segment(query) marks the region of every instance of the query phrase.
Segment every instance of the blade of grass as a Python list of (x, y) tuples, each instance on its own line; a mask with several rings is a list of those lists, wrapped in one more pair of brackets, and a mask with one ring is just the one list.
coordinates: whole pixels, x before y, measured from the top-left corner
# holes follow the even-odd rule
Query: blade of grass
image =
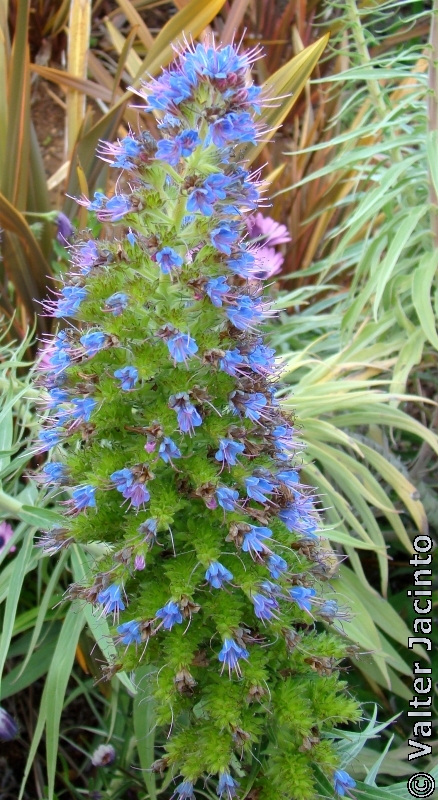
[(120, 6), (132, 28), (137, 27), (137, 34), (147, 51), (154, 45), (154, 39), (146, 24), (132, 3), (127, 0), (117, 0), (118, 5)]
[[(86, 80), (87, 70), (87, 61), (91, 24), (91, 0), (71, 0), (69, 19), (69, 28), (67, 62), (67, 70), (71, 75)], [(85, 115), (86, 103), (85, 94), (79, 90), (70, 89), (67, 93), (66, 103), (67, 107), (66, 131), (67, 135), (67, 159), (71, 154)]]

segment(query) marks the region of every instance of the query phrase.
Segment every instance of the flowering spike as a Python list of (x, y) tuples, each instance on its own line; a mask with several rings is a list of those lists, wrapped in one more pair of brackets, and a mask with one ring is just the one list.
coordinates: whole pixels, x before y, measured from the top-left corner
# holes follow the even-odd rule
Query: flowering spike
[[(330, 731), (333, 720), (354, 721), (359, 714), (334, 670), (346, 649), (334, 630), (321, 634), (308, 624), (309, 614), (324, 622), (347, 618), (319, 588), (332, 555), (320, 543), (315, 499), (301, 482), (292, 459), (301, 445), (292, 420), (275, 397), (280, 366), (260, 330), (273, 313), (261, 280), (277, 273), (284, 257), (277, 247), (290, 241), (286, 228), (260, 214), (263, 189), (259, 172), (250, 173), (244, 160), (246, 147), (264, 135), (259, 115), (268, 98), (251, 82), (250, 67), (260, 55), (258, 48), (245, 52), (233, 45), (221, 47), (212, 41), (188, 44), (160, 76), (135, 89), (143, 106), (157, 112), (157, 140), (147, 131), (131, 131), (117, 142), (99, 142), (98, 156), (124, 174), (112, 198), (100, 192), (77, 201), (104, 223), (107, 239), (94, 239), (88, 230), (69, 248), (72, 266), (55, 298), (44, 306), (55, 318), (72, 318), (46, 343), (40, 369), (47, 393), (47, 418), (35, 449), (42, 453), (56, 447), (56, 459), (41, 469), (43, 484), (70, 492), (64, 526), (51, 528), (39, 541), (47, 555), (74, 544), (106, 544), (104, 558), (91, 562), (83, 584), (71, 587), (69, 596), (81, 598), (107, 617), (116, 654), (111, 670), (149, 669), (155, 676), (150, 686), (166, 752), (161, 762), (181, 779), (172, 796), (177, 800), (195, 800), (215, 776), (216, 795), (222, 800), (239, 797), (239, 787), (231, 772), (245, 755), (260, 752), (259, 774), (251, 777), (251, 792), (258, 797), (312, 797), (314, 765), (333, 774), (337, 761)], [(335, 773), (335, 790), (341, 795), (352, 787), (342, 770)]]

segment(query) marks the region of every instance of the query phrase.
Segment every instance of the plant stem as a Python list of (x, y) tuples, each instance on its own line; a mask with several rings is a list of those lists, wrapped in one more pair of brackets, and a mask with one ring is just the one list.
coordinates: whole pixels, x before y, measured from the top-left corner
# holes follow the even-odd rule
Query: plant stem
[[(355, 0), (346, 0), (346, 8), (350, 17), (352, 32), (357, 50), (364, 64), (373, 70), (373, 66), (366, 42), (362, 24)], [(377, 79), (370, 79), (367, 81), (369, 88), (370, 94), (375, 105), (377, 111), (381, 119), (385, 118), (386, 112), (386, 108), (379, 83)]]

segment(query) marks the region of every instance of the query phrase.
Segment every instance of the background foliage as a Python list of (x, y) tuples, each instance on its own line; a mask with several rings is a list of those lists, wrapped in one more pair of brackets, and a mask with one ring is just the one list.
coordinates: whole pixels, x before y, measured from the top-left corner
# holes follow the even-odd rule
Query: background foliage
[[(20, 721), (20, 738), (5, 746), (2, 797), (77, 798), (101, 792), (105, 798), (156, 798), (155, 778), (147, 769), (154, 759), (154, 716), (141, 681), (137, 691), (126, 674), (95, 684), (109, 647), (104, 620), (96, 620), (86, 608), (66, 606), (61, 599), (68, 582), (81, 576), (95, 553), (76, 550), (70, 555), (43, 559), (31, 541), (60, 498), (41, 495), (34, 473), (40, 464), (30, 445), (38, 419), (38, 385), (31, 382), (37, 341), (49, 328), (49, 319), (35, 316), (67, 259), (67, 251), (54, 237), (59, 210), (81, 227), (88, 224), (84, 208), (79, 213), (72, 197), (108, 187), (109, 175), (94, 156), (98, 140), (122, 137), (131, 126), (154, 130), (154, 118), (130, 106), (130, 90), (144, 74), (156, 75), (173, 57), (172, 43), (184, 35), (198, 37), (210, 27), (226, 42), (243, 34), (245, 46), (262, 41), (267, 58), (258, 63), (258, 78), (284, 99), (267, 116), (275, 141), (248, 151), (256, 167), (266, 163), (274, 206), (266, 212), (287, 225), (294, 239), (286, 249), (282, 278), (270, 287), (281, 316), (271, 329), (271, 342), (284, 357), (283, 403), (295, 411), (307, 445), (305, 476), (321, 493), (329, 539), (342, 563), (333, 584), (355, 614), (343, 631), (361, 652), (349, 665), (349, 680), (371, 722), (340, 740), (348, 767), (366, 798), (406, 797), (406, 776), (417, 768), (407, 762), (409, 727), (399, 715), (389, 729), (376, 727), (374, 701), (383, 725), (405, 709), (411, 694), (411, 659), (406, 648), (413, 612), (405, 604), (410, 543), (416, 532), (438, 528), (438, 502), (434, 463), (438, 451), (436, 397), (438, 219), (437, 215), (438, 41), (428, 3), (358, 2), (354, 0), (307, 0), (274, 3), (263, 0), (175, 0), (171, 3), (130, 0), (0, 1), (0, 225), (3, 229), (0, 270), (3, 347), (0, 353), (1, 408), (0, 413), (0, 518), (13, 527), (14, 535), (0, 550), (2, 705)], [(65, 135), (59, 167), (47, 176), (47, 144), (33, 124), (41, 97), (61, 110)], [(93, 768), (89, 758), (97, 744), (112, 742), (118, 757), (113, 767)], [(321, 796), (331, 797), (331, 790), (321, 777)], [(164, 781), (163, 797), (173, 794)], [(25, 334), (36, 323), (36, 335)]]

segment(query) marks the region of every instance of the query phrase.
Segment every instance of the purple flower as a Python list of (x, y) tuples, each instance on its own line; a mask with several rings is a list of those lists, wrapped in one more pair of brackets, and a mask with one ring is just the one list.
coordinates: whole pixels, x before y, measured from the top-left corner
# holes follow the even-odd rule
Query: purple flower
[(144, 555), (142, 554), (137, 554), (134, 559), (134, 569), (138, 571), (140, 571), (144, 570), (146, 565), (146, 561)]
[(311, 588), (307, 588), (300, 586), (296, 586), (289, 590), (289, 593), (292, 599), (298, 606), (300, 610), (310, 612), (311, 610), (312, 599), (316, 594), (315, 589)]
[(216, 792), (221, 799), (225, 796), (228, 800), (232, 800), (237, 794), (237, 790), (240, 784), (232, 778), (229, 773), (223, 772), (220, 776)]
[(234, 230), (228, 225), (226, 223), (222, 223), (219, 227), (212, 230), (210, 234), (211, 241), (214, 247), (221, 252), (230, 255), (232, 246), (238, 238), (238, 231)]
[(72, 493), (72, 497), (76, 510), (81, 510), (88, 507), (95, 507), (96, 503), (95, 494), (96, 488), (90, 485), (84, 485), (76, 488)]
[(17, 736), (18, 732), (18, 728), (13, 718), (7, 711), (0, 707), (0, 740), (5, 741), (11, 741)]
[(123, 368), (119, 369), (114, 372), (114, 377), (121, 381), (120, 388), (124, 391), (130, 391), (134, 388), (135, 384), (138, 379), (138, 370), (133, 367), (128, 366)]
[(83, 346), (86, 352), (87, 356), (91, 357), (97, 354), (104, 346), (107, 340), (107, 336), (102, 332), (96, 331), (85, 334), (80, 337), (80, 342)]
[(152, 547), (156, 540), (156, 535), (158, 524), (158, 520), (155, 518), (149, 518), (138, 527), (138, 532), (145, 535), (143, 542)]
[(271, 576), (274, 580), (279, 578), (282, 572), (286, 571), (288, 567), (287, 562), (283, 558), (276, 554), (272, 554), (268, 560), (268, 568)]
[(73, 262), (80, 270), (84, 274), (88, 274), (99, 258), (99, 252), (96, 244), (92, 239), (90, 241), (76, 245), (73, 250)]
[(69, 219), (63, 212), (59, 212), (56, 219), (57, 227), (57, 232), (56, 236), (57, 240), (62, 244), (66, 244), (73, 234), (74, 228)]
[(194, 788), (192, 782), (188, 780), (185, 780), (176, 787), (171, 799), (178, 797), (178, 800), (195, 800)]
[(139, 623), (134, 620), (124, 623), (117, 627), (117, 630), (120, 635), (120, 642), (125, 645), (138, 644), (141, 642), (141, 636)]
[(53, 316), (57, 318), (72, 316), (78, 311), (81, 304), (87, 295), (87, 291), (83, 288), (76, 286), (65, 286), (61, 291), (61, 297), (57, 300)]
[(218, 589), (222, 588), (224, 582), (230, 582), (233, 578), (233, 574), (227, 569), (223, 565), (216, 561), (211, 563), (206, 572), (205, 577), (212, 587)]
[(170, 396), (168, 406), (177, 412), (177, 417), (180, 430), (183, 433), (189, 433), (190, 435), (194, 432), (194, 428), (200, 426), (202, 423), (202, 419), (198, 412), (189, 399), (189, 395), (183, 392)]
[(103, 606), (102, 610), (102, 614), (106, 616), (109, 614), (113, 614), (117, 618), (120, 611), (125, 611), (125, 605), (122, 598), (122, 591), (120, 586), (116, 584), (112, 584), (97, 595), (97, 602)]
[(172, 439), (168, 437), (164, 437), (160, 444), (158, 452), (160, 456), (165, 463), (172, 463), (172, 459), (181, 457), (181, 453), (179, 449)]
[(144, 483), (139, 481), (131, 484), (123, 493), (123, 497), (130, 500), (133, 507), (138, 508), (150, 500), (150, 494)]
[(178, 623), (178, 624), (182, 623), (183, 619), (182, 615), (178, 606), (175, 602), (169, 601), (165, 606), (161, 608), (156, 612), (155, 616), (164, 620), (159, 627), (163, 626), (165, 630), (171, 630), (174, 624)]
[(192, 339), (189, 334), (179, 333), (168, 339), (167, 343), (171, 356), (176, 363), (186, 362), (186, 359), (191, 357), (198, 351), (198, 347), (194, 339)]
[(105, 767), (110, 765), (114, 762), (116, 755), (114, 747), (109, 744), (107, 745), (101, 745), (96, 748), (91, 757), (91, 762), (93, 766), (98, 767)]
[(275, 488), (274, 484), (270, 481), (260, 477), (250, 476), (245, 479), (246, 488), (248, 497), (262, 503), (266, 503), (267, 501), (265, 494), (272, 494)]
[(179, 269), (182, 267), (183, 261), (182, 257), (174, 250), (170, 247), (165, 247), (156, 253), (156, 259), (160, 266), (161, 270), (164, 274), (170, 274), (175, 269)]
[(62, 434), (62, 430), (54, 428), (56, 429), (47, 429), (40, 431), (39, 436), (39, 452), (44, 452), (60, 444), (61, 439), (59, 434)]
[(263, 539), (272, 538), (272, 532), (269, 528), (261, 527), (251, 526), (251, 531), (245, 534), (242, 546), (242, 551), (250, 553), (251, 557), (257, 559), (259, 558), (258, 554), (263, 553), (271, 554), (270, 549), (264, 544)]
[(230, 290), (230, 288), (224, 276), (219, 276), (219, 277), (210, 279), (205, 286), (205, 290), (211, 301), (214, 306), (218, 307), (222, 306), (223, 299)]
[(84, 398), (75, 398), (71, 401), (74, 407), (72, 411), (72, 417), (81, 421), (88, 422), (93, 411), (97, 404), (95, 400), (89, 397)]
[[(51, 462), (53, 463), (48, 463), (44, 466), (43, 471), (45, 482), (48, 483), (59, 484), (64, 482), (66, 478), (67, 473), (67, 469), (65, 465), (61, 463), (57, 462)], [(0, 545), (1, 548), (1, 542)]]
[[(0, 521), (0, 554), (14, 534), (14, 532), (10, 524), (5, 521)], [(16, 551), (16, 546), (9, 547), (9, 552), (13, 552)], [(0, 729), (1, 727), (1, 718), (0, 720)], [(1, 732), (0, 737), (1, 739)], [(1, 708), (0, 711), (1, 714)]]
[(273, 611), (278, 609), (278, 603), (271, 597), (267, 597), (259, 592), (252, 595), (252, 599), (254, 606), (254, 612), (257, 617), (262, 620), (270, 620), (274, 615)]
[(321, 606), (318, 611), (318, 615), (327, 622), (332, 623), (339, 613), (339, 609), (337, 601), (333, 599), (327, 599)]
[(116, 317), (120, 316), (127, 307), (129, 303), (129, 299), (127, 295), (121, 292), (117, 292), (110, 296), (105, 302), (105, 311), (109, 311)]
[(334, 773), (334, 788), (335, 792), (341, 796), (343, 796), (356, 786), (356, 782), (346, 771), (342, 770), (336, 770)]
[(254, 251), (255, 259), (255, 268), (253, 273), (253, 277), (259, 280), (266, 280), (279, 273), (284, 262), (284, 256), (271, 247), (263, 246)]
[(230, 351), (225, 351), (224, 357), (219, 362), (221, 370), (234, 377), (236, 377), (241, 370), (240, 368), (246, 365), (247, 361), (246, 357), (241, 354), (240, 350), (237, 348)]
[(244, 445), (238, 442), (226, 439), (221, 439), (219, 442), (219, 449), (215, 455), (215, 460), (221, 461), (229, 466), (235, 466), (237, 462), (236, 456), (244, 452)]
[(263, 244), (268, 244), (272, 246), (290, 242), (291, 238), (285, 225), (276, 222), (271, 217), (265, 216), (259, 212), (247, 219), (247, 224), (251, 238), (254, 239), (263, 240)]
[(239, 676), (240, 674), (239, 658), (247, 659), (249, 655), (247, 650), (240, 646), (231, 638), (225, 638), (223, 642), (223, 646), (218, 655), (218, 659), (223, 665), (228, 667), (229, 675), (234, 669)]
[(259, 301), (254, 301), (247, 294), (237, 298), (234, 305), (228, 306), (226, 310), (227, 315), (233, 325), (239, 330), (245, 331), (253, 327), (263, 321), (265, 314)]
[(239, 495), (238, 491), (227, 487), (219, 487), (216, 491), (216, 496), (219, 504), (224, 510), (229, 511), (234, 511), (237, 500), (239, 499)]

